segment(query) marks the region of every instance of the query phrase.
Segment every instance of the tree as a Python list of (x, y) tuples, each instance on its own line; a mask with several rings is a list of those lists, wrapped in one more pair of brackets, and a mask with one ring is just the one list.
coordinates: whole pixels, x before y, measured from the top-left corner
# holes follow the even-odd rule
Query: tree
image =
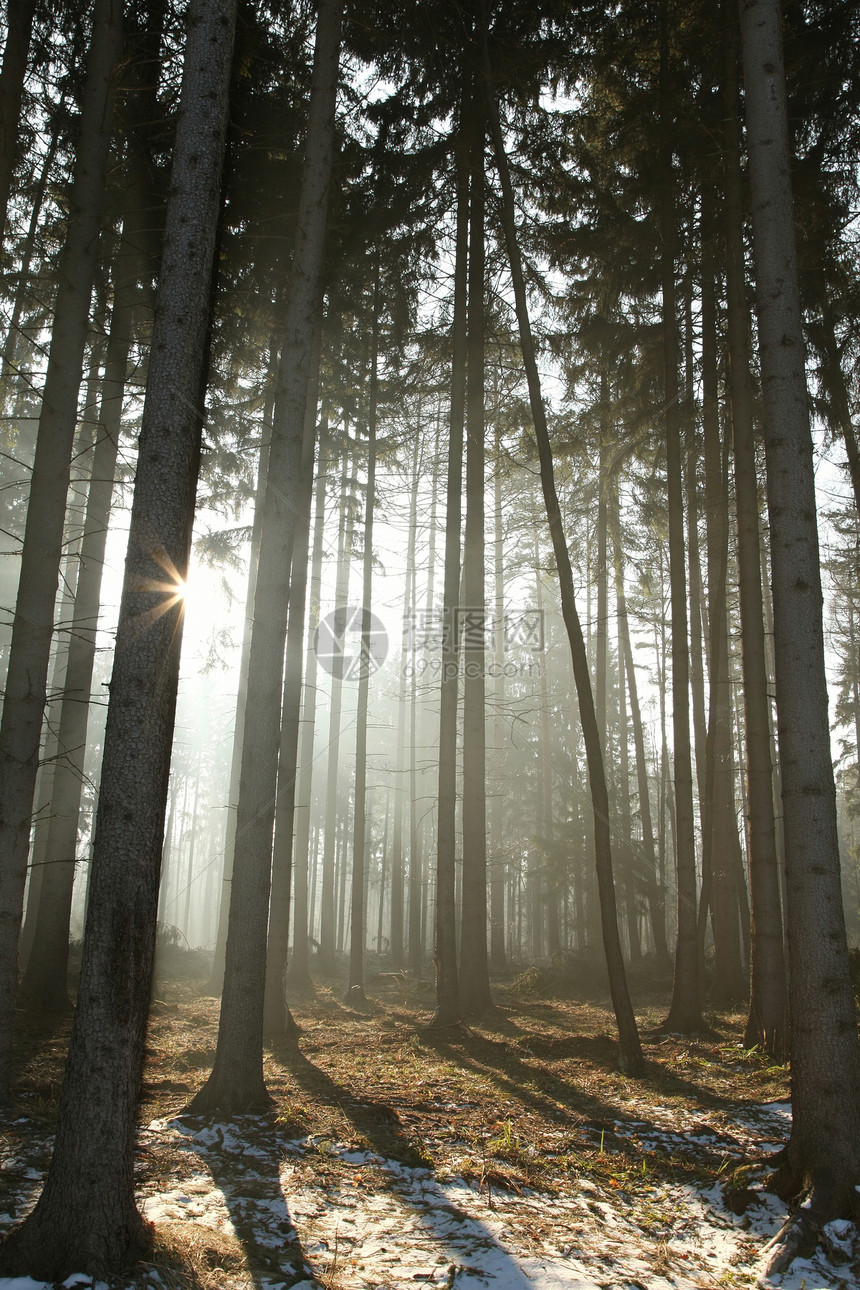
[(493, 152), (501, 183), (503, 231), (511, 272), (520, 338), (538, 450), (542, 489), (559, 580), (563, 616), (568, 636), (586, 752), (593, 817), (595, 855), (603, 940), (611, 992), (619, 1034), (621, 1066), (631, 1074), (640, 1074), (644, 1064), (638, 1032), (626, 980), (618, 928), (612, 866), (608, 792), (584, 639), (576, 606), (572, 571), (555, 482), (552, 452), (529, 317), (524, 277), (516, 233), (514, 195), (492, 79), (486, 41), (483, 50), (483, 74)]
[(0, 735), (0, 1101), (7, 1097), (13, 1012), (17, 985), (17, 954), (31, 822), (53, 626), (53, 613), (63, 546), (63, 528), (89, 308), (103, 214), (115, 70), (122, 48), (121, 0), (99, 0), (95, 7), (84, 103), (82, 109), (68, 228), (58, 271), (59, 283), (31, 485)]
[(759, 534), (760, 507), (757, 482), (748, 306), (745, 289), (738, 83), (738, 20), (732, 0), (727, 0), (731, 18), (724, 26), (724, 235), (726, 251), (727, 338), (729, 355), (729, 391), (734, 474), (746, 746), (749, 824), (751, 920), (750, 1004), (744, 1042), (750, 1046), (759, 1044), (778, 1057), (786, 1055), (788, 1039), (788, 1004), (778, 858), (774, 813), (773, 765), (771, 760), (769, 706)]
[(7, 0), (7, 35), (0, 75), (0, 250), (4, 241), (8, 204), (17, 152), (18, 131), (29, 50), (37, 0)]
[(134, 1205), (133, 1152), (155, 940), (158, 886), (182, 632), (182, 581), (187, 569), (203, 421), (200, 404), (205, 385), (212, 270), (226, 129), (235, 16), (235, 0), (192, 0), (164, 246), (108, 716), (78, 1006), (61, 1100), (56, 1142), (45, 1186), (34, 1211), (0, 1246), (0, 1268), (58, 1280), (83, 1267), (102, 1277), (121, 1271), (148, 1249), (152, 1235)]
[(860, 1167), (860, 1048), (844, 926), (823, 641), (822, 602), (813, 463), (794, 234), (789, 141), (781, 35), (781, 7), (777, 0), (741, 0), (740, 9), (756, 279), (756, 302), (762, 381), (768, 512), (770, 522), (778, 731), (785, 821), (787, 931), (789, 943), (793, 1122), (778, 1181), (785, 1195), (806, 1197), (806, 1205), (780, 1232), (768, 1269), (774, 1273), (786, 1265), (807, 1233), (834, 1217), (856, 1214)]
[(279, 374), (264, 505), (249, 662), (246, 726), (254, 731), (254, 738), (244, 740), (223, 990), (215, 1064), (207, 1082), (192, 1101), (191, 1111), (205, 1114), (217, 1110), (229, 1114), (270, 1105), (262, 1070), (263, 1011), (277, 764), (280, 739), (281, 687), (287, 611), (283, 574), (289, 569), (291, 521), (289, 493), (299, 486), (303, 437), (315, 317), (321, 307), (320, 282), (334, 144), (334, 123), (343, 0), (322, 0), (319, 8), (306, 148), (293, 263), (291, 268), (284, 345)]

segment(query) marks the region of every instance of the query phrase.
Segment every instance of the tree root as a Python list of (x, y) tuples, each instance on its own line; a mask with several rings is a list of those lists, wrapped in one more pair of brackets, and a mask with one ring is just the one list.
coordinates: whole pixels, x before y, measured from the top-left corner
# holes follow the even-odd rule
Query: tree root
[(821, 1221), (812, 1208), (805, 1208), (797, 1211), (788, 1218), (778, 1233), (765, 1247), (765, 1258), (764, 1269), (759, 1278), (759, 1284), (765, 1283), (767, 1279), (783, 1274), (799, 1253), (811, 1254), (816, 1246), (821, 1228)]

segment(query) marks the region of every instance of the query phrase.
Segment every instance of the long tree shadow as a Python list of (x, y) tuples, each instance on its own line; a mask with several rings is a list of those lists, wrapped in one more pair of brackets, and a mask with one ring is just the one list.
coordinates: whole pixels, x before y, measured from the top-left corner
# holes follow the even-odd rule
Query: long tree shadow
[[(543, 1065), (533, 1065), (501, 1042), (476, 1035), (455, 1045), (441, 1038), (431, 1039), (425, 1032), (424, 1041), (442, 1057), (490, 1081), (500, 1092), (519, 1100), (547, 1120), (557, 1116), (559, 1105), (565, 1108), (569, 1121), (579, 1128), (583, 1145), (593, 1146), (598, 1135), (602, 1147), (625, 1156), (635, 1166), (663, 1155), (668, 1172), (679, 1180), (697, 1181), (703, 1169), (715, 1173), (724, 1168), (727, 1158), (746, 1158), (749, 1148), (741, 1136), (719, 1129), (697, 1125), (695, 1134), (677, 1126), (668, 1127), (649, 1116), (640, 1099), (631, 1107), (595, 1096), (581, 1086), (563, 1079)], [(651, 1086), (658, 1085), (661, 1093), (682, 1095), (707, 1109), (737, 1114), (737, 1102), (651, 1064), (649, 1073)], [(609, 1039), (598, 1037), (575, 1037), (551, 1042), (552, 1056), (584, 1056), (587, 1049), (591, 1063), (613, 1051)]]
[[(223, 1197), (232, 1228), (242, 1248), (248, 1270), (256, 1285), (286, 1278), (290, 1284), (294, 1279), (307, 1276), (310, 1270), (283, 1191), (281, 1180), (282, 1163), (290, 1145), (286, 1135), (278, 1126), (273, 1115), (235, 1117), (225, 1123), (181, 1113), (166, 1125), (180, 1135), (181, 1150), (197, 1158)], [(188, 1208), (189, 1218), (195, 1219), (195, 1202), (200, 1203), (199, 1186), (186, 1179), (184, 1190), (181, 1185), (171, 1199), (175, 1209)]]
[[(448, 1258), (463, 1260), (463, 1265), (475, 1265), (483, 1260), (486, 1269), (484, 1274), (496, 1278), (510, 1290), (524, 1290), (532, 1284), (512, 1256), (503, 1249), (486, 1225), (452, 1201), (435, 1177), (432, 1163), (420, 1150), (394, 1108), (364, 1093), (359, 1099), (348, 1089), (311, 1062), (295, 1044), (283, 1043), (272, 1046), (272, 1053), (308, 1095), (338, 1107), (354, 1130), (369, 1145), (385, 1175), (385, 1189), (395, 1194), (401, 1205), (406, 1205), (418, 1239), (421, 1233), (430, 1238), (437, 1256), (441, 1249)], [(359, 1166), (367, 1160), (365, 1154), (344, 1152), (340, 1158)], [(410, 1243), (410, 1252), (413, 1258), (420, 1253), (413, 1238)], [(400, 1227), (405, 1222), (401, 1212)]]

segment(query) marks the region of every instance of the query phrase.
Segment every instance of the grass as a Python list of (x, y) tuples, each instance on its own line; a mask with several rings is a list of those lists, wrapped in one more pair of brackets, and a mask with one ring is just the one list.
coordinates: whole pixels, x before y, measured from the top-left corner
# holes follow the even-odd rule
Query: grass
[[(695, 1143), (693, 1130), (706, 1116), (708, 1126), (732, 1135), (737, 1105), (788, 1098), (788, 1071), (759, 1050), (743, 1050), (744, 1014), (721, 1011), (708, 1016), (711, 1035), (685, 1037), (653, 1033), (668, 1005), (668, 994), (655, 988), (636, 1001), (647, 1065), (644, 1077), (635, 1080), (618, 1071), (612, 1011), (597, 987), (578, 995), (565, 984), (534, 972), (495, 989), (496, 1008), (478, 1023), (437, 1031), (423, 1029), (432, 1010), (431, 985), (383, 975), (369, 983), (374, 1009), (361, 1013), (341, 1007), (335, 990), (323, 989), (292, 1007), (301, 1029), (298, 1039), (266, 1051), (266, 1083), (275, 1100), (274, 1121), (283, 1133), (306, 1142), (308, 1167), (331, 1176), (345, 1167), (330, 1147), (336, 1143), (432, 1171), (439, 1177), (463, 1177), (493, 1191), (597, 1189), (626, 1198), (641, 1215), (643, 1231), (661, 1227), (657, 1192), (662, 1181), (707, 1184), (731, 1175), (731, 1192), (742, 1205), (756, 1152), (733, 1151), (731, 1160), (718, 1142)], [(139, 1118), (144, 1123), (180, 1112), (206, 1077), (215, 1047), (219, 1005), (186, 979), (160, 980), (147, 1039)], [(252, 1285), (255, 1257), (250, 1244), (191, 1224), (172, 1224), (169, 1239), (162, 1234), (153, 1263), (165, 1285), (204, 1290)], [(46, 1136), (55, 1117), (70, 1020), (49, 1024), (22, 1016), (18, 1036), (17, 1099)], [(177, 1160), (161, 1151), (140, 1153), (139, 1177), (148, 1187), (168, 1189)], [(0, 1181), (0, 1211), (8, 1208), (16, 1181)], [(328, 1272), (333, 1286), (340, 1279), (335, 1265)]]

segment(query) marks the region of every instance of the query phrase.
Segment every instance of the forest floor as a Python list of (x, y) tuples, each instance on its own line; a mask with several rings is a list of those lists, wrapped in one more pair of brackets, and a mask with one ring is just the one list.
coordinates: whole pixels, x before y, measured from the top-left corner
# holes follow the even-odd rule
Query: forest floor
[[(645, 1077), (630, 1079), (617, 1071), (613, 1018), (604, 992), (574, 994), (551, 973), (534, 971), (496, 988), (496, 1010), (475, 1026), (433, 1031), (423, 1028), (432, 1009), (432, 986), (389, 973), (370, 978), (368, 1011), (348, 1009), (331, 988), (293, 1005), (299, 1036), (268, 1051), (265, 1075), (276, 1105), (271, 1115), (217, 1123), (183, 1115), (183, 1108), (210, 1070), (217, 1034), (218, 1006), (187, 980), (160, 979), (153, 1008), (141, 1105), (137, 1176), (140, 1204), (156, 1226), (155, 1255), (111, 1290), (274, 1290), (283, 1286), (335, 1290), (402, 1290), (421, 1286), (461, 1290), (686, 1289), (755, 1285), (765, 1244), (781, 1225), (786, 1207), (766, 1189), (769, 1160), (785, 1140), (790, 1123), (787, 1068), (743, 1048), (741, 1015), (710, 1013), (712, 1033), (692, 1038), (652, 1033), (667, 1009), (663, 992), (635, 998), (647, 1061)], [(69, 1024), (50, 1031), (22, 1019), (16, 1094), (22, 1113), (1, 1126), (0, 1232), (24, 1214), (35, 1200), (48, 1160)], [(848, 1224), (830, 1224), (821, 1242), (775, 1283), (796, 1290), (860, 1285), (860, 1235)], [(39, 1290), (43, 1282), (0, 1278), (0, 1290)], [(99, 1285), (81, 1273), (65, 1287)]]

